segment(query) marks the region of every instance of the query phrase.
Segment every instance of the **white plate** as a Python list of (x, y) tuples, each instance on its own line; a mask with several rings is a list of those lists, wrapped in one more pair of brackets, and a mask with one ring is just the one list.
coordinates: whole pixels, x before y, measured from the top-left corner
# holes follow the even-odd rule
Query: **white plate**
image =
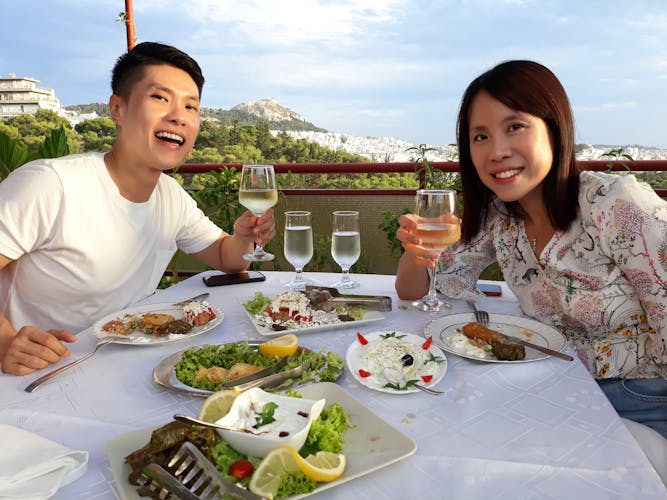
[[(241, 300), (241, 304), (250, 321), (255, 328), (259, 335), (266, 336), (278, 336), (293, 333), (291, 334), (313, 333), (326, 330), (340, 328), (357, 328), (361, 325), (377, 321), (384, 319), (384, 315), (378, 311), (372, 310), (366, 310), (361, 320), (352, 321), (329, 324), (314, 326), (282, 330), (279, 331), (273, 330), (268, 326), (263, 326), (257, 323), (255, 315), (251, 313), (243, 305), (253, 298), (251, 296)], [(269, 298), (275, 298), (275, 295)]]
[[(490, 321), (488, 327), (502, 333), (522, 339), (532, 343), (558, 351), (562, 351), (567, 343), (564, 335), (552, 327), (528, 318), (494, 313), (490, 313)], [(452, 344), (451, 338), (454, 334), (459, 333), (462, 326), (475, 321), (474, 313), (464, 313), (444, 316), (433, 320), (425, 328), (425, 337), (432, 336), (435, 342), (445, 351), (470, 359), (494, 363), (519, 363), (537, 361), (551, 356), (526, 346), (526, 359), (513, 361), (499, 360), (494, 357), (486, 358), (465, 352)]]
[[(364, 346), (360, 342), (357, 338), (348, 348), (346, 355), (346, 361), (349, 371), (359, 383), (365, 386), (378, 391), (394, 394), (406, 394), (420, 392), (417, 388), (402, 390), (397, 390), (390, 388), (382, 387), (369, 383), (368, 378), (361, 377), (358, 370), (366, 368), (361, 364), (361, 355)], [(428, 351), (435, 356), (443, 358), (443, 362), (438, 364), (438, 371), (429, 383), (420, 382), (420, 385), (431, 387), (438, 383), (443, 377), (447, 369), (447, 362), (446, 357), (442, 350), (433, 342), (429, 347)], [(408, 333), (399, 332), (395, 332), (397, 336), (402, 335), (401, 340), (417, 345), (422, 345), (425, 341), (424, 337)], [(385, 335), (392, 331), (380, 331), (362, 335), (369, 341), (378, 339), (381, 335)]]
[[(352, 425), (346, 430), (343, 451), (346, 457), (346, 470), (342, 477), (330, 483), (322, 483), (310, 494), (315, 494), (327, 489), (335, 487), (406, 458), (415, 453), (416, 445), (411, 439), (399, 432), (360, 403), (335, 383), (319, 383), (301, 387), (298, 391), (304, 398), (313, 399), (325, 398), (327, 405), (336, 402), (340, 403), (348, 414)], [(124, 458), (132, 452), (149, 442), (153, 428), (147, 428), (114, 437), (108, 444), (106, 451), (121, 500), (141, 500), (136, 491), (136, 487), (127, 482), (131, 467), (124, 463)], [(295, 500), (309, 495), (296, 495), (288, 498)]]
[[(196, 396), (207, 397), (213, 393), (212, 391), (196, 388), (185, 384), (178, 379), (175, 372), (175, 367), (182, 358), (183, 354), (190, 349), (196, 348), (200, 346), (186, 348), (171, 355), (162, 360), (156, 367), (153, 372), (153, 381), (157, 384), (174, 391)], [(249, 340), (248, 342), (249, 346), (257, 346), (262, 342)], [(342, 370), (336, 379), (340, 378), (344, 370)], [(300, 349), (309, 350), (301, 346)]]
[(191, 331), (185, 334), (172, 334), (162, 337), (157, 337), (137, 332), (127, 335), (114, 335), (107, 332), (102, 329), (103, 325), (112, 320), (128, 315), (140, 315), (150, 313), (170, 314), (180, 320), (183, 316), (183, 307), (168, 303), (159, 303), (139, 306), (130, 308), (110, 314), (102, 318), (93, 324), (92, 329), (95, 336), (101, 339), (110, 336), (114, 337), (114, 343), (137, 345), (153, 345), (187, 339), (199, 335), (208, 331), (219, 325), (223, 321), (224, 313), (220, 309), (214, 306), (210, 306), (216, 314), (216, 318), (203, 325), (194, 327)]

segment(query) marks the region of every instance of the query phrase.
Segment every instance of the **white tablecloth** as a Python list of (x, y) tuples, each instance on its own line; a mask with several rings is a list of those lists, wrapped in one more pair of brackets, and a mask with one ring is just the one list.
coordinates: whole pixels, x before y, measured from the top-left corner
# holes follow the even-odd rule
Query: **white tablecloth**
[[(418, 444), (415, 455), (378, 471), (322, 493), (318, 498), (335, 499), (426, 498), (504, 499), (585, 498), (589, 500), (626, 498), (667, 499), (667, 490), (598, 387), (580, 363), (551, 358), (517, 365), (477, 362), (448, 354), (448, 371), (438, 387), (446, 393), (437, 397), (421, 393), (401, 395), (386, 394), (361, 387), (348, 372), (340, 380), (340, 385), (363, 404)], [(88, 360), (30, 394), (23, 389), (42, 373), (23, 377), (0, 375), (0, 422), (21, 427), (71, 448), (90, 451), (89, 470), (81, 479), (61, 489), (55, 499), (87, 498), (104, 499), (119, 498), (105, 450), (109, 439), (134, 430), (162, 426), (176, 413), (197, 414), (203, 399), (170, 391), (152, 382), (152, 369), (167, 356), (188, 346), (259, 338), (240, 304), (258, 290), (268, 294), (277, 292), (294, 274), (272, 272), (265, 282), (206, 289), (201, 274), (154, 295), (146, 303), (171, 302), (209, 290), (209, 302), (221, 308), (225, 315), (222, 324), (207, 333), (187, 340), (153, 346), (107, 345)], [(394, 309), (380, 322), (368, 324), (365, 331), (392, 329), (421, 334), (426, 324), (439, 315), (417, 311), (395, 297), (393, 276), (353, 275), (363, 285), (352, 293), (391, 295)], [(355, 338), (356, 328), (342, 328), (301, 335), (300, 344), (312, 349), (326, 348), (343, 355)], [(484, 298), (481, 305), (490, 312), (521, 315), (518, 305), (506, 287), (502, 297)], [(80, 333), (78, 342), (72, 346), (73, 359), (91, 350), (96, 340), (89, 330)], [(335, 274), (305, 273), (325, 284), (335, 281)], [(469, 312), (467, 304), (452, 300), (452, 312)]]

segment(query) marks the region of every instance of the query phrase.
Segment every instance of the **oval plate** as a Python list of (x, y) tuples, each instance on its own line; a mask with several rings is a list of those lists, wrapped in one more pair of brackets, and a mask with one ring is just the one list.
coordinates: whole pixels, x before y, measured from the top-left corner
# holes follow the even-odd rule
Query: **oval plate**
[[(479, 361), (494, 363), (522, 363), (535, 361), (552, 357), (545, 353), (526, 347), (526, 358), (522, 360), (511, 361), (499, 360), (494, 357), (484, 357), (468, 352), (456, 347), (451, 341), (451, 337), (460, 332), (461, 328), (468, 323), (476, 321), (473, 313), (462, 313), (443, 316), (435, 319), (426, 325), (424, 336), (433, 336), (433, 341), (445, 351), (463, 357)], [(566, 347), (567, 343), (565, 336), (554, 328), (529, 318), (491, 313), (488, 327), (502, 333), (522, 339), (560, 352)]]
[[(188, 350), (204, 346), (195, 346), (186, 348), (171, 355), (164, 359), (157, 365), (153, 371), (153, 381), (157, 384), (174, 391), (196, 396), (207, 397), (214, 393), (212, 391), (192, 387), (187, 385), (182, 382), (176, 377), (175, 368), (179, 361), (181, 361), (182, 355)], [(246, 341), (250, 347), (258, 347), (263, 341), (251, 341)], [(342, 369), (336, 380), (338, 380), (344, 371)], [(309, 350), (303, 346), (298, 349)], [(243, 343), (243, 341), (237, 343)]]
[(217, 316), (214, 319), (203, 325), (194, 327), (191, 331), (185, 334), (170, 334), (164, 337), (158, 337), (148, 334), (137, 332), (127, 335), (114, 335), (107, 332), (102, 329), (103, 325), (112, 320), (117, 319), (123, 319), (124, 316), (138, 316), (149, 313), (169, 314), (178, 319), (183, 318), (183, 311), (181, 306), (167, 303), (159, 303), (157, 304), (150, 304), (133, 307), (116, 312), (105, 316), (93, 324), (92, 329), (93, 334), (98, 338), (102, 339), (108, 337), (114, 337), (114, 343), (143, 346), (160, 344), (188, 339), (206, 332), (216, 327), (223, 321), (224, 315), (223, 311), (217, 307), (209, 304)]

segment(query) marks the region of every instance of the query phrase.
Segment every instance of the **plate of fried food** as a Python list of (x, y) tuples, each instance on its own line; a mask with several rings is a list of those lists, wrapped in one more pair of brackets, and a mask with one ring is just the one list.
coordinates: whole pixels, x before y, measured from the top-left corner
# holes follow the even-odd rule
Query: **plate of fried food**
[(217, 326), (223, 321), (224, 314), (220, 309), (203, 301), (188, 301), (182, 305), (164, 303), (141, 305), (110, 314), (100, 319), (93, 325), (92, 330), (95, 336), (102, 338), (113, 336), (115, 343), (138, 345), (152, 345), (181, 340), (205, 333)]
[(554, 328), (529, 318), (492, 313), (491, 320), (487, 326), (477, 323), (473, 313), (463, 313), (444, 316), (433, 320), (425, 328), (424, 336), (432, 336), (435, 343), (445, 351), (470, 359), (495, 363), (515, 363), (530, 362), (547, 358), (549, 355), (513, 342), (504, 337), (513, 337), (557, 351), (562, 351), (567, 345), (565, 336)]
[[(340, 355), (323, 349), (317, 352), (299, 345), (295, 335), (288, 334), (284, 336), (266, 341), (248, 340), (223, 344), (205, 344), (184, 349), (169, 356), (161, 361), (153, 371), (153, 382), (170, 390), (196, 396), (208, 397), (215, 392), (235, 385), (241, 381), (264, 378), (271, 382), (271, 391), (281, 390), (311, 382), (335, 382), (344, 372), (344, 360)], [(286, 349), (284, 340), (292, 340), (291, 349)]]

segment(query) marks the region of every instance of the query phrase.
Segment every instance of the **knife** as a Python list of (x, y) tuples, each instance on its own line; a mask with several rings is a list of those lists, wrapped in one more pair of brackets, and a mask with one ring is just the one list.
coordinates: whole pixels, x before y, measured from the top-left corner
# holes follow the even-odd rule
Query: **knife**
[(531, 343), (522, 339), (496, 331), (495, 332), (508, 341), (520, 344), (534, 349), (554, 357), (569, 361), (573, 361), (574, 358), (571, 356), (562, 352), (558, 351), (539, 345)]

